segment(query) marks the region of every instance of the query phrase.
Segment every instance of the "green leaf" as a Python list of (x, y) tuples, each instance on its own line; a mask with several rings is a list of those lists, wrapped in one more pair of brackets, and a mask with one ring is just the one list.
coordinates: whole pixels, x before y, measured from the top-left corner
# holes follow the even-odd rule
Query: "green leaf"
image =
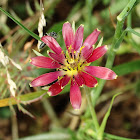
[(115, 98), (116, 97), (121, 94), (121, 92), (116, 94), (115, 94), (112, 99), (110, 105), (110, 106), (104, 117), (100, 127), (98, 131), (98, 136), (97, 137), (101, 140), (103, 139), (103, 136), (106, 124), (111, 111), (112, 106)]
[(140, 28), (133, 28), (135, 29), (128, 28), (128, 31), (132, 33), (132, 39), (138, 44), (140, 44)]
[(129, 62), (122, 64), (121, 64), (112, 68), (113, 71), (119, 76), (125, 75), (135, 71), (140, 70), (140, 60), (136, 60), (134, 61)]
[[(24, 103), (22, 104), (31, 103), (39, 100), (43, 97), (47, 98), (50, 97), (47, 93), (46, 95), (47, 91), (45, 90), (41, 90), (39, 91), (33, 92), (23, 95), (19, 95), (21, 96), (7, 98), (0, 100), (0, 107), (3, 107), (11, 105), (9, 104), (14, 105), (18, 103)], [(63, 90), (59, 93), (59, 95), (62, 94), (67, 93), (69, 91), (70, 87), (70, 86), (68, 83)]]
[[(17, 97), (13, 97), (7, 98), (0, 100), (0, 107), (9, 106), (10, 103), (13, 105), (17, 104), (17, 100), (18, 100), (22, 102), (30, 102), (40, 97), (41, 96), (45, 93), (47, 92), (43, 90), (40, 91), (34, 92), (23, 95), (21, 95)], [(48, 94), (44, 96), (50, 96)]]
[(109, 138), (112, 140), (140, 140), (140, 139), (134, 139), (122, 137), (113, 135), (112, 134), (104, 133), (104, 137), (108, 139)]
[(41, 41), (39, 36), (34, 33), (28, 29), (22, 24), (17, 20), (9, 13), (0, 7), (0, 10), (4, 13), (10, 18), (17, 24), (26, 31), (33, 37), (37, 40), (40, 40)]

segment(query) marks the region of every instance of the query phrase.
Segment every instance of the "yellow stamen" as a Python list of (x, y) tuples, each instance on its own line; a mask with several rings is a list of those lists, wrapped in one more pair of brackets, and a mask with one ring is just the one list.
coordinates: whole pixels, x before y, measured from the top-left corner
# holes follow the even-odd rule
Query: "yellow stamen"
[(80, 53), (82, 50), (85, 46), (82, 46), (80, 49)]
[(72, 71), (68, 70), (66, 73), (67, 75), (71, 77), (73, 75), (77, 75), (78, 73), (78, 71), (76, 70), (70, 70)]

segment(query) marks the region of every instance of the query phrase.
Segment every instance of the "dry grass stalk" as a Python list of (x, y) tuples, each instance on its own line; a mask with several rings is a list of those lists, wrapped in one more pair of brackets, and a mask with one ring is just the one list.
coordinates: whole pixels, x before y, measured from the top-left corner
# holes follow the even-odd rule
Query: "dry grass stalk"
[(21, 66), (15, 62), (13, 61), (15, 60), (13, 60), (6, 55), (4, 54), (1, 43), (0, 45), (0, 61), (1, 63), (4, 67), (6, 72), (7, 80), (8, 82), (11, 95), (11, 96), (15, 96), (16, 95), (16, 91), (17, 87), (15, 82), (12, 80), (10, 75), (8, 69), (9, 62), (11, 62), (17, 69), (22, 70)]
[[(38, 29), (39, 37), (41, 38), (43, 35), (43, 27), (46, 26), (46, 22), (45, 17), (43, 11), (44, 10), (43, 5), (41, 0), (40, 5), (40, 9), (41, 7), (40, 13), (40, 17), (38, 25)], [(38, 46), (37, 44), (38, 50), (41, 43), (41, 41), (38, 41)]]

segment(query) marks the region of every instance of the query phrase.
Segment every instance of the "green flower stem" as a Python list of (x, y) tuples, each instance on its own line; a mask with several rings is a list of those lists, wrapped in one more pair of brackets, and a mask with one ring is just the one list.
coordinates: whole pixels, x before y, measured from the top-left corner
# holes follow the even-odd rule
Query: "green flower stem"
[(87, 9), (86, 7), (87, 11), (87, 14), (88, 12), (87, 17), (88, 26), (89, 32), (90, 30), (92, 26), (91, 27), (92, 22), (91, 24), (92, 14), (91, 16), (92, 10), (92, 0), (86, 0), (86, 5)]
[[(87, 100), (91, 114), (92, 118), (96, 131), (97, 132), (99, 128), (99, 124), (97, 118), (95, 110), (91, 100), (91, 93), (86, 91), (88, 91), (88, 88), (84, 86), (84, 91), (86, 95)], [(88, 95), (88, 93), (89, 93), (89, 94)]]
[(92, 11), (94, 7), (98, 1), (99, 0), (86, 0), (86, 6), (87, 14), (86, 19), (88, 24), (88, 28), (87, 28), (89, 32), (92, 30), (92, 25), (93, 27), (92, 22)]
[(117, 20), (120, 21), (121, 21), (125, 20), (127, 16), (128, 16), (131, 11), (133, 7), (136, 2), (136, 0), (129, 0), (129, 2), (123, 10), (119, 15), (118, 17), (117, 15)]
[(130, 27), (128, 28), (132, 27), (131, 24), (132, 26), (131, 22), (132, 16), (131, 18), (131, 13), (130, 13), (127, 18), (127, 27)]
[[(114, 61), (116, 49), (115, 51), (115, 45), (117, 42), (117, 41), (119, 38), (122, 32), (123, 25), (124, 21), (118, 21), (116, 29), (115, 34), (111, 48), (110, 48), (106, 64), (107, 69), (108, 68), (112, 68), (113, 63)], [(98, 98), (99, 97), (102, 90), (106, 81), (107, 80), (100, 79), (99, 82), (99, 86), (97, 86), (94, 96), (93, 101), (92, 101), (94, 105), (95, 105)]]
[[(115, 32), (114, 38), (112, 44), (112, 45), (109, 50), (108, 59), (107, 57), (106, 67), (108, 68), (112, 68), (112, 66), (114, 61), (115, 55), (116, 50), (118, 49), (120, 44), (122, 41), (122, 39), (120, 43), (117, 43), (120, 38), (121, 34), (122, 34), (124, 22), (126, 18), (132, 9), (136, 1), (137, 0), (130, 0), (130, 1), (124, 9), (117, 18), (118, 22), (117, 20), (117, 26)], [(94, 105), (95, 105), (98, 98), (99, 97), (102, 90), (106, 81), (101, 79), (100, 78), (99, 85), (96, 89), (94, 97), (92, 101)]]

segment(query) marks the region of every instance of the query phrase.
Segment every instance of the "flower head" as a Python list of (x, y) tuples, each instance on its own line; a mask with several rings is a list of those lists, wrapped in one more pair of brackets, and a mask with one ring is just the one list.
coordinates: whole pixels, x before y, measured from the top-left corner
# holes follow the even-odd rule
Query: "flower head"
[(40, 39), (54, 52), (48, 52), (49, 57), (42, 56), (38, 56), (33, 58), (31, 58), (31, 64), (43, 68), (57, 69), (55, 70), (57, 71), (44, 74), (36, 78), (31, 82), (31, 86), (35, 87), (47, 85), (53, 82), (54, 82), (49, 88), (48, 93), (52, 96), (54, 96), (61, 92), (66, 85), (70, 82), (71, 82), (70, 91), (70, 101), (74, 109), (79, 109), (81, 105), (81, 97), (80, 86), (85, 85), (89, 87), (95, 87), (97, 84), (97, 80), (93, 77), (97, 77), (102, 79), (111, 80), (116, 79), (116, 75), (113, 71), (109, 69), (104, 67), (94, 66), (89, 66), (90, 63), (98, 59), (103, 56), (106, 52), (107, 50), (107, 46), (105, 45), (94, 49), (93, 45), (96, 43), (100, 32), (98, 29), (95, 29), (86, 39), (83, 44), (83, 36), (84, 26), (80, 25), (75, 34), (74, 33), (70, 23), (66, 21), (63, 25), (63, 27), (62, 32), (65, 43), (67, 49), (66, 54), (64, 52), (54, 38), (50, 36), (44, 36)]

